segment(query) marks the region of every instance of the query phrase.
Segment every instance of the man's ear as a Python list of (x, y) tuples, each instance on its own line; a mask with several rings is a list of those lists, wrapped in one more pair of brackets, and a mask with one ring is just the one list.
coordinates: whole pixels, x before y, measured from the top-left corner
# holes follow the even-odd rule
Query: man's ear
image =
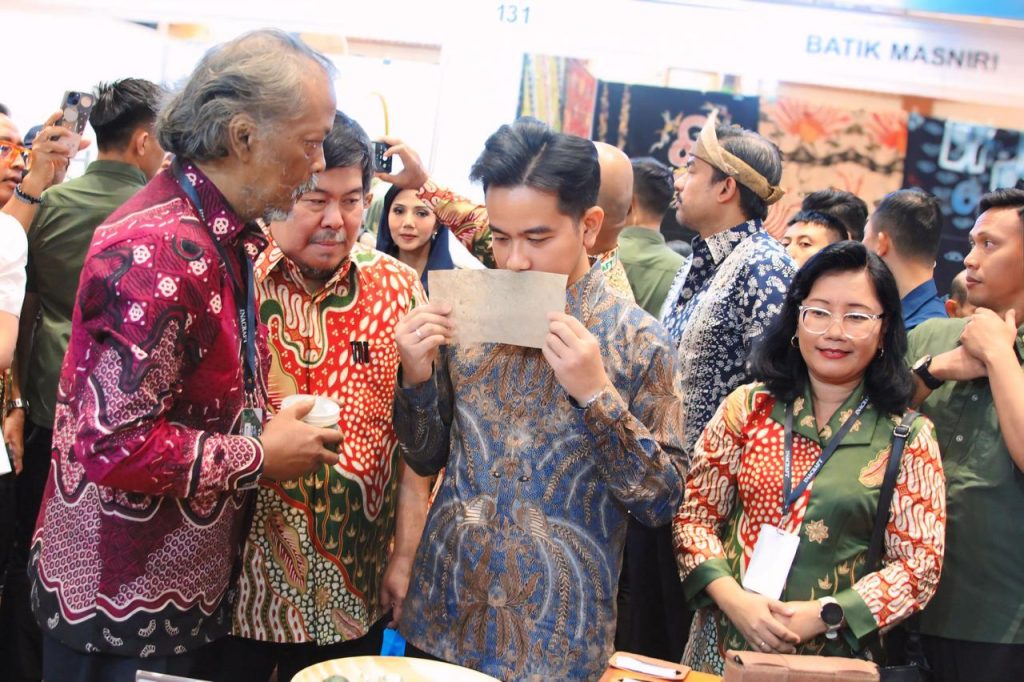
[(959, 304), (954, 298), (948, 298), (944, 303), (945, 310), (949, 318), (955, 318), (959, 317)]
[(369, 209), (372, 203), (373, 199), (373, 192), (369, 191), (364, 194), (363, 202), (363, 206), (364, 210)]
[(604, 218), (604, 210), (598, 206), (593, 206), (584, 213), (580, 221), (581, 228), (583, 232), (583, 241), (584, 245), (588, 250), (592, 248), (600, 231)]
[(235, 115), (228, 124), (228, 137), (227, 142), (229, 154), (236, 156), (241, 161), (247, 163), (251, 161), (254, 153), (257, 134), (257, 128), (255, 122), (249, 114), (243, 113)]
[(145, 127), (140, 127), (136, 129), (131, 138), (130, 147), (134, 154), (138, 158), (145, 158), (147, 151), (149, 145), (155, 143), (155, 140), (149, 131)]
[(891, 248), (892, 243), (891, 240), (885, 232), (879, 231), (876, 237), (876, 246), (875, 251), (880, 258), (885, 258)]
[(725, 180), (720, 183), (716, 199), (721, 204), (725, 204), (731, 202), (733, 198), (739, 194), (739, 187), (735, 179), (730, 176), (726, 176)]

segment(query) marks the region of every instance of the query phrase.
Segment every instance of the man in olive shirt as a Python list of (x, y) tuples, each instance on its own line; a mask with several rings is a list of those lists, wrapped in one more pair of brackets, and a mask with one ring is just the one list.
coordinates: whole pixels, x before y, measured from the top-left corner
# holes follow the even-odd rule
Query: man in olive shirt
[(987, 193), (980, 202), (981, 214), (970, 234), (972, 249), (966, 258), (968, 302), (979, 307), (969, 319), (936, 319), (925, 322), (910, 334), (909, 354), (919, 385), (920, 408), (935, 424), (946, 474), (948, 515), (945, 560), (937, 593), (922, 614), (921, 626), (925, 651), (939, 682), (1024, 680), (1024, 421), (1024, 263), (1024, 188)]
[(657, 317), (677, 272), (686, 259), (668, 247), (660, 229), (660, 222), (672, 199), (674, 178), (670, 168), (650, 156), (631, 160), (633, 171), (633, 197), (627, 227), (619, 234), (619, 258), (625, 269), (628, 280), (638, 304), (651, 315)]
[(96, 227), (149, 181), (158, 172), (164, 155), (153, 129), (163, 89), (147, 80), (130, 78), (98, 86), (90, 121), (97, 137), (98, 156), (82, 176), (46, 190), (28, 233), (29, 248), (27, 293), (21, 316), (12, 395), (3, 431), (19, 472), (16, 482), (15, 544), (0, 609), (0, 631), (7, 633), (0, 645), (0, 660), (11, 661), (10, 680), (40, 679), (41, 644), (37, 625), (31, 614), (26, 570), (28, 551), (50, 463), (58, 378), (70, 335), (73, 306), (83, 262)]

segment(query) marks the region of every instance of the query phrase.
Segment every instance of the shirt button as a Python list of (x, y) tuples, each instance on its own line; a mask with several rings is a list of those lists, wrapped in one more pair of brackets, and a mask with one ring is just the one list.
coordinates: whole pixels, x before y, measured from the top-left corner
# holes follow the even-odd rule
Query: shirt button
[(973, 394), (971, 397), (971, 400), (975, 402), (978, 401), (979, 398), (977, 394)]
[(964, 436), (962, 435), (957, 435), (955, 438), (956, 442), (961, 443), (964, 441)]

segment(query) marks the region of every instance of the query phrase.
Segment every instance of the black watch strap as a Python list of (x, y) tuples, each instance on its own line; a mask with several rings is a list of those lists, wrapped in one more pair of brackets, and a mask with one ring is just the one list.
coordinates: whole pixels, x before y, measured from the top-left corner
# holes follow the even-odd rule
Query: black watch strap
[(931, 374), (929, 369), (933, 359), (933, 355), (925, 355), (913, 366), (912, 370), (922, 381), (928, 389), (933, 391), (942, 386), (945, 382)]
[(15, 409), (21, 409), (28, 410), (28, 401), (21, 398), (14, 398), (7, 401), (6, 406), (7, 412)]

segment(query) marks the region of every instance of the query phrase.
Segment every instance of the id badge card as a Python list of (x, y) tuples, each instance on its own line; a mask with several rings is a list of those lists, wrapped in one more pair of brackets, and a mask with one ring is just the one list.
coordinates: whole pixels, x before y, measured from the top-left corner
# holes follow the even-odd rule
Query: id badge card
[(247, 407), (242, 409), (240, 417), (240, 431), (241, 435), (254, 438), (257, 438), (261, 435), (263, 426), (263, 410), (258, 408)]
[(799, 535), (787, 532), (769, 524), (762, 524), (754, 549), (753, 554), (742, 580), (742, 588), (775, 599), (780, 599), (799, 545)]

